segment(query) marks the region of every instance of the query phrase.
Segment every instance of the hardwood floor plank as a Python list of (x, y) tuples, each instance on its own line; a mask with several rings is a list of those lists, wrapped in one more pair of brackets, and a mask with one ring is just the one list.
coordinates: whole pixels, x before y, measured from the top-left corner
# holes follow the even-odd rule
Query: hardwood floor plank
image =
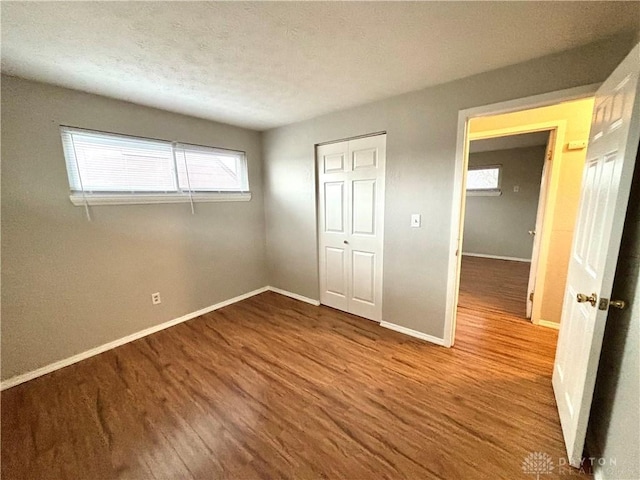
[[(449, 350), (382, 328), (369, 321), (325, 307), (313, 307), (270, 291), (120, 347), (77, 364), (2, 392), (2, 477), (8, 479), (46, 478), (163, 479), (375, 478), (492, 479), (533, 478), (520, 469), (527, 453), (544, 450), (557, 460), (565, 454), (550, 381), (557, 332), (534, 326), (515, 313), (523, 309), (522, 280), (522, 266), (469, 263), (464, 260), (456, 346)], [(490, 268), (494, 287), (506, 293), (490, 298), (486, 284), (474, 290), (473, 278), (483, 277), (476, 268)]]

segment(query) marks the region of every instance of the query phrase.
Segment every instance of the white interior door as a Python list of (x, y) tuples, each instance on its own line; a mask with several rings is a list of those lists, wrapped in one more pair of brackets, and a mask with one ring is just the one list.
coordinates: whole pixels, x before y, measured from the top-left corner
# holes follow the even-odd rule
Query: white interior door
[(570, 261), (553, 376), (553, 386), (569, 460), (572, 465), (578, 466), (582, 455), (600, 354), (620, 243), (640, 134), (640, 115), (638, 101), (638, 76), (640, 68), (640, 43), (597, 91), (590, 137), (583, 177), (580, 204)]
[(384, 177), (386, 157), (386, 135), (376, 135), (317, 147), (318, 181), (320, 301), (323, 304), (376, 321), (381, 321), (382, 297), (383, 222), (384, 210)]
[(550, 173), (552, 154), (555, 146), (556, 130), (550, 130), (545, 155), (540, 190), (535, 226), (532, 232), (533, 236), (533, 244), (532, 255), (526, 301), (526, 318), (532, 318), (533, 298), (535, 288), (539, 259), (540, 246), (542, 235), (542, 228), (546, 203)]

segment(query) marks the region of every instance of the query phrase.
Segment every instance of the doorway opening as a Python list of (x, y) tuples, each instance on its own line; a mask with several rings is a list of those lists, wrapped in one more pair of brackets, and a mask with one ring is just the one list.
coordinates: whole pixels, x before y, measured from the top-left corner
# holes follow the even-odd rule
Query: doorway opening
[(453, 218), (458, 227), (455, 240), (456, 254), (450, 266), (450, 318), (449, 345), (453, 345), (458, 308), (471, 308), (481, 312), (491, 311), (505, 319), (559, 329), (564, 290), (580, 193), (580, 188), (593, 107), (593, 92), (578, 92), (565, 92), (569, 98), (548, 99), (540, 106), (525, 103), (511, 108), (487, 107), (462, 119), (462, 151), (457, 178), (460, 197), (459, 218)]
[[(449, 274), (447, 314), (445, 329), (449, 346), (453, 344), (455, 333), (460, 265), (459, 251), (462, 247), (463, 236), (469, 142), (483, 125), (497, 137), (504, 133), (504, 120), (519, 118), (526, 123), (532, 120), (534, 109), (542, 105), (562, 108), (578, 97), (589, 101), (582, 118), (588, 123), (580, 138), (571, 139), (570, 131), (574, 130), (573, 122), (564, 121), (564, 135), (559, 122), (557, 128), (554, 155), (544, 216), (542, 238), (531, 321), (540, 323), (539, 313), (554, 303), (541, 284), (555, 280), (544, 272), (544, 267), (562, 265), (562, 259), (555, 256), (569, 243), (569, 259), (563, 287), (554, 292), (561, 297), (560, 312), (562, 319), (556, 348), (551, 348), (551, 356), (535, 356), (539, 345), (529, 337), (554, 330), (520, 323), (520, 336), (504, 331), (495, 331), (482, 324), (473, 333), (485, 341), (461, 341), (462, 348), (475, 348), (510, 361), (514, 359), (494, 345), (504, 340), (525, 350), (526, 359), (521, 372), (528, 372), (527, 366), (539, 362), (552, 368), (552, 384), (569, 463), (573, 467), (581, 467), (596, 377), (607, 318), (613, 310), (625, 308), (624, 299), (612, 299), (627, 206), (637, 159), (640, 131), (640, 113), (637, 107), (640, 91), (638, 58), (640, 45), (636, 46), (595, 92), (587, 95), (588, 88), (554, 93), (460, 112), (453, 210), (452, 249)], [(567, 208), (572, 206), (571, 198), (560, 191), (559, 186), (579, 194), (576, 216), (567, 215)], [(574, 157), (580, 160), (582, 175), (564, 173)], [(470, 316), (477, 324), (479, 315)], [(465, 321), (460, 326), (469, 329)], [(575, 187), (567, 189), (575, 180)], [(523, 113), (522, 108), (532, 109)]]
[(462, 308), (507, 314), (523, 321), (532, 317), (532, 302), (529, 293), (535, 290), (536, 268), (539, 251), (546, 197), (550, 167), (556, 130), (543, 131), (475, 140), (470, 140), (466, 188), (466, 202), (460, 278), (460, 292), (458, 308)]

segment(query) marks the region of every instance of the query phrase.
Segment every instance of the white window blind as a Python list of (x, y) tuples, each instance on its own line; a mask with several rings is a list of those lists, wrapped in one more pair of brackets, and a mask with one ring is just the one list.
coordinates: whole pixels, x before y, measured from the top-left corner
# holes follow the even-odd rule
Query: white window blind
[(162, 203), (166, 202), (244, 200), (250, 199), (246, 157), (244, 152), (113, 134), (67, 127), (60, 127), (72, 199), (77, 204)]
[(468, 167), (467, 178), (466, 188), (468, 192), (490, 192), (496, 194), (500, 194), (500, 181), (501, 167), (498, 165), (496, 166)]
[(244, 155), (239, 155), (235, 152), (176, 143), (175, 147), (177, 170), (177, 176), (179, 189), (206, 192), (244, 191), (248, 190), (248, 180), (246, 175), (247, 171), (245, 166)]
[(91, 193), (100, 192), (168, 192), (177, 190), (170, 143), (90, 132), (81, 131), (64, 128), (62, 136), (71, 191)]

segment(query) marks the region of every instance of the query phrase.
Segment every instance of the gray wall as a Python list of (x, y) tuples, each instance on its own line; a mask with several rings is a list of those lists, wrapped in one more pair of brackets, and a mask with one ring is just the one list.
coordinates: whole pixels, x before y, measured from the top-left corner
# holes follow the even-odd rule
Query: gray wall
[[(318, 298), (317, 246), (314, 159), (314, 144), (380, 131), (387, 131), (387, 156), (384, 263), (383, 319), (442, 339), (445, 315), (446, 285), (458, 112), (462, 109), (603, 81), (632, 48), (636, 33), (438, 86), (338, 112), (265, 132), (263, 146), (265, 165), (265, 204), (269, 277), (272, 285), (312, 298)], [(423, 214), (423, 228), (409, 228), (411, 213)]]
[[(473, 153), (469, 154), (469, 166), (502, 165), (501, 186), (502, 194), (498, 196), (479, 196), (467, 195), (463, 244), (463, 252), (469, 253), (531, 259), (533, 244), (533, 238), (528, 234), (528, 230), (535, 230), (536, 218), (543, 164), (546, 150), (545, 146), (531, 147)], [(513, 192), (516, 185), (520, 186), (518, 192)]]
[(633, 183), (613, 289), (612, 298), (628, 300), (629, 305), (625, 311), (610, 309), (607, 321), (588, 433), (591, 447), (588, 455), (617, 460), (615, 467), (608, 464), (601, 468), (603, 479), (640, 479), (640, 372), (640, 358), (638, 353), (640, 342), (640, 159), (637, 159)]
[[(260, 133), (15, 78), (2, 77), (2, 378), (6, 379), (258, 288), (267, 285), (265, 252)], [(58, 128), (59, 124), (243, 150), (247, 151), (253, 200), (241, 203), (198, 203), (193, 217), (188, 204), (109, 206), (92, 207), (93, 221), (88, 222), (82, 208), (71, 205), (64, 158)], [(160, 291), (163, 304), (153, 307), (149, 294)]]

